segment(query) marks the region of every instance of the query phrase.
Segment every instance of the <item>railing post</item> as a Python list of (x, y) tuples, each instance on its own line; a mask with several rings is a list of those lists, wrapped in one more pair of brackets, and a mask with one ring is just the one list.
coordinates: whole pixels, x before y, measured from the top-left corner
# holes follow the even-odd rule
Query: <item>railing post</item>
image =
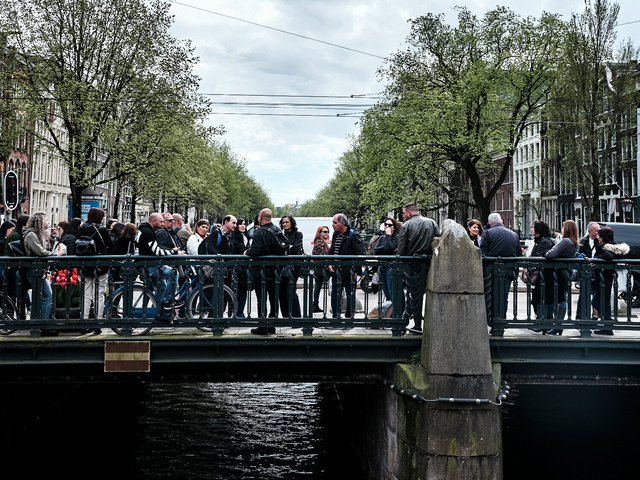
[[(44, 321), (48, 321), (48, 319), (43, 319), (42, 316), (43, 282), (47, 281), (47, 279), (43, 277), (46, 272), (45, 263), (36, 259), (30, 266), (28, 273), (28, 278), (31, 285), (32, 295), (32, 299), (30, 314), (30, 319), (32, 320), (36, 319)], [(42, 332), (42, 326), (38, 329), (33, 329), (30, 331), (31, 336), (41, 336)]]
[(392, 315), (391, 319), (392, 323), (392, 336), (401, 336), (404, 329), (403, 315), (404, 303), (404, 292), (403, 287), (404, 265), (397, 255), (391, 267), (392, 277)]

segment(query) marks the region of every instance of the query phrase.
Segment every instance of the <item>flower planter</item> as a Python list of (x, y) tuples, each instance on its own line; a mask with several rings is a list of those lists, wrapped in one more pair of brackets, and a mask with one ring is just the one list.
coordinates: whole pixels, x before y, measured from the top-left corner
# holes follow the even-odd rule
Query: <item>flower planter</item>
[(81, 311), (79, 306), (74, 307), (70, 307), (68, 311), (68, 317), (67, 314), (67, 307), (58, 307), (55, 309), (54, 316), (57, 319), (64, 319), (68, 318), (71, 319), (76, 319), (76, 320), (81, 318)]

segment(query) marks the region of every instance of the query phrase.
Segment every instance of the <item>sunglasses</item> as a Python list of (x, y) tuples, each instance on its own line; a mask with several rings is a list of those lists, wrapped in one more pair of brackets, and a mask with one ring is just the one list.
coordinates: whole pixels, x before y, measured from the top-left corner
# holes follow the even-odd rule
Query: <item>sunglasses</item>
[(395, 226), (391, 223), (385, 223), (385, 226), (390, 227), (392, 227)]
[(321, 234), (322, 233), (329, 233), (329, 230), (322, 230)]

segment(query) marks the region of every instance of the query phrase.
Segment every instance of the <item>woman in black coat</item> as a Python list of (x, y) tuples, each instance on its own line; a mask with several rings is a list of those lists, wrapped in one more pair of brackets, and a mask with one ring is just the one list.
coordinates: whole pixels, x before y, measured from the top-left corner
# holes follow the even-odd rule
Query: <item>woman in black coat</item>
[[(539, 272), (538, 278), (532, 285), (532, 295), (531, 302), (537, 319), (545, 319), (550, 320), (553, 318), (554, 306), (554, 268), (546, 268), (541, 271), (538, 269), (531, 269)], [(530, 257), (544, 257), (547, 251), (552, 249), (554, 245), (551, 235), (550, 229), (547, 223), (543, 221), (535, 221), (531, 228), (531, 231), (534, 237), (534, 245), (531, 252)], [(546, 330), (538, 328), (532, 328), (533, 331), (546, 333)]]
[(83, 222), (81, 218), (72, 218), (68, 223), (60, 239), (60, 243), (64, 244), (66, 248), (66, 255), (76, 255), (76, 240), (78, 237), (78, 230)]
[[(600, 318), (606, 322), (612, 322), (611, 305), (611, 294), (615, 273), (614, 269), (603, 269), (595, 272), (592, 284), (592, 289), (594, 293), (592, 301), (592, 305)], [(621, 258), (629, 253), (630, 249), (626, 243), (616, 244), (614, 240), (614, 234), (612, 229), (608, 227), (604, 227), (598, 230), (596, 241), (597, 239), (595, 258), (609, 261), (617, 258)], [(595, 330), (594, 334), (613, 335), (612, 328), (604, 328), (606, 329)]]
[[(297, 281), (299, 277), (299, 268), (295, 265), (287, 265), (282, 271), (282, 280), (280, 286), (279, 297), (281, 313), (283, 317), (288, 317), (290, 312), (289, 307), (289, 302), (291, 299), (291, 316), (297, 318), (302, 317), (299, 299), (297, 292)], [(284, 215), (280, 221), (280, 226), (284, 233), (289, 243), (289, 255), (304, 255), (303, 242), (303, 233), (298, 231), (295, 219), (290, 215)]]
[[(232, 231), (230, 237), (231, 253), (235, 255), (242, 255), (249, 247), (250, 241), (248, 233), (246, 229), (246, 223), (245, 219), (241, 217), (237, 219), (236, 229)], [(248, 273), (246, 267), (238, 266), (234, 271), (237, 281), (237, 288), (236, 292), (238, 304), (237, 303), (236, 318), (245, 318), (244, 312), (248, 293)]]

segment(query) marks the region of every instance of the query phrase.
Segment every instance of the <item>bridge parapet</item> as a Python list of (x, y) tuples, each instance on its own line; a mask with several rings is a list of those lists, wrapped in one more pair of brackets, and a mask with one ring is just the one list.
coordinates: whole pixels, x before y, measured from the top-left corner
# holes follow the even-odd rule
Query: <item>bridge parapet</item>
[(445, 228), (442, 237), (434, 239), (432, 261), (427, 283), (427, 298), (425, 312), (425, 326), (421, 351), (421, 365), (402, 365), (396, 369), (396, 381), (402, 392), (413, 392), (397, 399), (398, 418), (395, 433), (400, 459), (393, 467), (398, 478), (478, 478), (501, 479), (501, 457), (500, 411), (495, 401), (498, 393), (492, 369), (486, 318), (481, 255), (460, 225)]

